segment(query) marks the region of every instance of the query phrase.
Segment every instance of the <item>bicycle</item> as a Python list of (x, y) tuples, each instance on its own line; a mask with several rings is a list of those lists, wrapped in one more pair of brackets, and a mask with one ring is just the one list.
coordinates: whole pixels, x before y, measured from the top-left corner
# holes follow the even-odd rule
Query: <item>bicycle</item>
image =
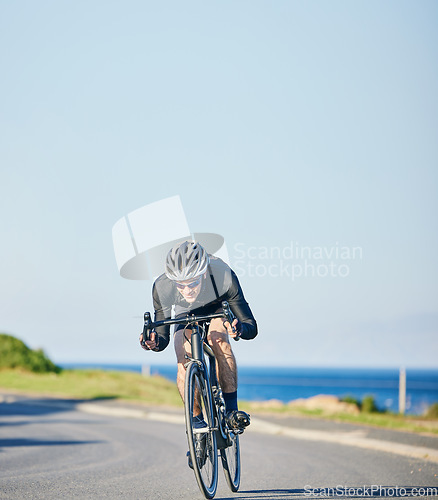
[[(190, 457), (194, 472), (199, 488), (206, 498), (210, 499), (215, 496), (218, 482), (218, 449), (220, 454), (225, 477), (229, 488), (234, 492), (239, 491), (241, 472), (239, 435), (242, 431), (229, 428), (225, 416), (225, 405), (216, 371), (216, 359), (213, 351), (206, 341), (206, 328), (210, 319), (223, 317), (232, 324), (234, 316), (227, 301), (222, 301), (222, 312), (206, 315), (188, 315), (184, 317), (152, 322), (150, 313), (146, 312), (144, 316), (144, 327), (143, 334), (145, 339), (150, 339), (150, 335), (153, 329), (160, 326), (182, 324), (191, 329), (191, 355), (185, 354), (188, 361), (186, 368), (184, 401), (186, 430)], [(199, 408), (207, 425), (201, 428), (194, 423), (194, 416), (198, 414)]]

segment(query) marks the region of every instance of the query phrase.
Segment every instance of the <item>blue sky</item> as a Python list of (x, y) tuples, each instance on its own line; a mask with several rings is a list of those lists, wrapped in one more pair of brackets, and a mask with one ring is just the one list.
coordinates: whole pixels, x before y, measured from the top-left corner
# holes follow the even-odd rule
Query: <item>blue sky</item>
[[(175, 359), (172, 347), (161, 354), (145, 354), (137, 345), (143, 311), (151, 308), (150, 283), (124, 280), (118, 275), (110, 233), (115, 221), (141, 206), (179, 194), (192, 231), (223, 234), (233, 265), (247, 271), (249, 263), (259, 267), (259, 277), (240, 272), (241, 283), (259, 324), (259, 338), (234, 345), (240, 364), (307, 366), (395, 366), (438, 367), (437, 180), (437, 116), (438, 7), (435, 1), (299, 2), (222, 2), (0, 2), (0, 103), (1, 241), (0, 330), (17, 336), (33, 347), (42, 347), (56, 362), (77, 361), (170, 363)], [(264, 258), (265, 249), (286, 249), (292, 244), (315, 249), (361, 248), (361, 258), (308, 260), (307, 276), (261, 275), (269, 266), (281, 266), (280, 258)], [(310, 276), (310, 266), (348, 265), (348, 276)], [(305, 269), (305, 257), (281, 263)]]

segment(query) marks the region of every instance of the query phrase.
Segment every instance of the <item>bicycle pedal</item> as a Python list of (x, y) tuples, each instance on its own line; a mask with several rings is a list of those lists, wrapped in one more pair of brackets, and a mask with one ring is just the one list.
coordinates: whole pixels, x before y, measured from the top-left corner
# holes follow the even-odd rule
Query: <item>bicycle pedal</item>
[(246, 427), (250, 425), (250, 415), (249, 415), (242, 411), (237, 410), (232, 412), (227, 417), (227, 423), (230, 429), (231, 429), (237, 433), (237, 431), (243, 432)]
[(244, 433), (244, 429), (238, 429), (237, 428), (229, 430), (235, 435), (240, 435)]

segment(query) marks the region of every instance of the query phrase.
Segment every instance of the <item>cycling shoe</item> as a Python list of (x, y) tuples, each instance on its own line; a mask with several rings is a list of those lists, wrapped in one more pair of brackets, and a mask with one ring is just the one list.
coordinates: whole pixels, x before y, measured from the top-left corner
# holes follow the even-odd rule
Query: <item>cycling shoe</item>
[(243, 411), (239, 410), (233, 410), (226, 414), (226, 418), (227, 424), (230, 429), (238, 431), (243, 431), (246, 427), (250, 425), (250, 415)]

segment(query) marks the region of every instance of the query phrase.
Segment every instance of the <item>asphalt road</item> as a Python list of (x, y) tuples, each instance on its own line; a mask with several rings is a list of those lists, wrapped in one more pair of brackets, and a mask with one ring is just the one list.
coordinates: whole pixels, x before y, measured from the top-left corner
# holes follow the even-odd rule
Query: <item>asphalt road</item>
[[(68, 406), (64, 408), (41, 404), (36, 405), (25, 399), (21, 401), (0, 403), (0, 499), (186, 499), (203, 498), (199, 491), (192, 471), (187, 467), (185, 430), (183, 425), (84, 413), (75, 410)], [(414, 488), (438, 488), (438, 464), (396, 455), (332, 443), (300, 440), (282, 436), (264, 435), (247, 431), (241, 438), (243, 466), (241, 488), (238, 494), (230, 493), (221, 472), (217, 498), (261, 499), (336, 498), (388, 497), (409, 498), (421, 496)], [(374, 486), (373, 490), (363, 490), (364, 486)], [(422, 498), (432, 498), (430, 494)]]

